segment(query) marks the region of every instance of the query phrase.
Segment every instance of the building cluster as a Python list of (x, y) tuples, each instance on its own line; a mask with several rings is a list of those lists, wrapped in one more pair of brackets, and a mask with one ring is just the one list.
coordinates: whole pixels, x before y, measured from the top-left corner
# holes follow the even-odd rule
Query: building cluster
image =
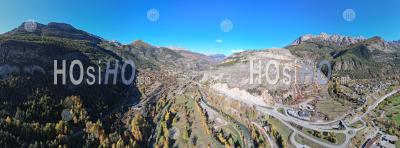
[(394, 84), (396, 84), (396, 82), (394, 81), (388, 81), (384, 82), (380, 82), (367, 84), (355, 84), (350, 86), (356, 91), (356, 92), (360, 94), (362, 92), (366, 90), (368, 90), (372, 92), (376, 92), (382, 90), (384, 90), (388, 88)]
[(303, 110), (291, 109), (287, 109), (287, 114), (288, 114), (294, 117), (302, 120), (309, 121), (311, 120), (311, 112), (307, 110)]
[(395, 144), (398, 139), (398, 137), (397, 136), (389, 135), (379, 135), (373, 138), (367, 139), (367, 140), (362, 146), (362, 148), (382, 148), (380, 147), (387, 148), (395, 148), (396, 146)]

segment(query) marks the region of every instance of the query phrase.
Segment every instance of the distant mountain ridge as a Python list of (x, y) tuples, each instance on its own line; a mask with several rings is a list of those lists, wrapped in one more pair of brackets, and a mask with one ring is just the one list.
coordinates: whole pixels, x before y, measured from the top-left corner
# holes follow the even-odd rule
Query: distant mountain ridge
[[(386, 41), (380, 37), (365, 38), (363, 37), (354, 37), (339, 35), (331, 35), (324, 33), (317, 35), (311, 35), (309, 34), (301, 36), (285, 47), (293, 55), (301, 59), (314, 61), (318, 63), (323, 60), (326, 60), (331, 62), (334, 75), (339, 76), (349, 76), (355, 79), (361, 79), (395, 77), (400, 71), (400, 41)], [(264, 50), (250, 50), (243, 52), (234, 54), (226, 58), (219, 66), (229, 66), (236, 65), (239, 63), (243, 63), (244, 60), (259, 54), (263, 54)]]
[(212, 58), (217, 61), (222, 61), (227, 57), (223, 54), (209, 54), (211, 55), (206, 55)]
[(398, 41), (386, 41), (380, 37), (365, 38), (361, 37), (353, 37), (337, 35), (330, 35), (323, 33), (319, 35), (305, 35), (298, 38), (293, 43), (286, 47), (288, 49), (295, 55), (299, 57), (308, 58), (317, 61), (324, 60), (328, 60), (332, 63), (334, 72), (341, 76), (349, 75), (353, 78), (363, 78), (390, 77), (400, 71), (400, 45)]
[(60, 38), (65, 39), (87, 41), (100, 46), (106, 50), (119, 54), (119, 56), (131, 58), (140, 65), (147, 67), (159, 67), (162, 65), (165, 65), (161, 67), (168, 67), (197, 69), (198, 68), (202, 69), (207, 68), (210, 64), (213, 65), (221, 61), (221, 56), (210, 56), (202, 54), (189, 51), (179, 51), (171, 49), (164, 47), (160, 47), (154, 46), (141, 40), (137, 40), (127, 45), (122, 44), (115, 40), (109, 41), (97, 36), (78, 29), (69, 24), (63, 23), (50, 22), (46, 25), (40, 23), (36, 23), (36, 28), (31, 32), (26, 31), (25, 27), (25, 23), (23, 23), (18, 27), (1, 35), (4, 37), (23, 36), (39, 36)]
[[(231, 60), (233, 56), (238, 56), (247, 52), (239, 53), (226, 58), (223, 54), (211, 55), (206, 55), (189, 51), (190, 50), (154, 46), (141, 40), (135, 41), (127, 45), (122, 44), (117, 41), (108, 41), (97, 36), (75, 28), (71, 25), (63, 23), (50, 23), (46, 25), (37, 23), (37, 28), (32, 32), (25, 31), (24, 23), (17, 28), (0, 36), (4, 39), (17, 37), (19, 38), (34, 37), (33, 41), (40, 39), (35, 37), (52, 37), (58, 39), (78, 41), (77, 43), (96, 49), (103, 52), (111, 52), (108, 54), (122, 58), (132, 59), (137, 63), (139, 67), (155, 68), (166, 67), (182, 69), (206, 69), (213, 65), (217, 64), (223, 60)], [(301, 36), (286, 47), (292, 54), (301, 58), (310, 58), (314, 60), (319, 60), (324, 59), (329, 60), (334, 64), (334, 68), (339, 71), (344, 70), (353, 70), (357, 67), (369, 71), (365, 73), (361, 70), (358, 75), (362, 75), (377, 76), (371, 73), (382, 73), (379, 69), (379, 65), (392, 66), (396, 66), (400, 63), (399, 58), (400, 41), (385, 41), (379, 37), (374, 37), (369, 39), (362, 37), (354, 37), (339, 35), (331, 35), (324, 33), (317, 35), (311, 35), (309, 34)], [(372, 68), (377, 72), (371, 72), (370, 68), (378, 65), (378, 68)], [(22, 43), (12, 45), (19, 46), (26, 46)], [(9, 40), (3, 40), (10, 42)], [(30, 60), (24, 60), (27, 62)]]
[(25, 26), (26, 21), (25, 23), (23, 23), (18, 27), (10, 31), (3, 34), (4, 36), (17, 35), (29, 35), (48, 36), (66, 38), (77, 40), (85, 40), (92, 41), (98, 43), (104, 40), (104, 39), (94, 35), (81, 30), (77, 29), (71, 25), (70, 24), (62, 23), (51, 22), (46, 25), (40, 23), (36, 23), (36, 29), (35, 29), (31, 32), (26, 31)]
[(122, 44), (115, 40), (109, 41), (97, 36), (78, 29), (68, 24), (51, 22), (46, 25), (38, 23), (35, 24), (36, 28), (31, 31), (27, 31), (25, 27), (25, 23), (10, 31), (0, 35), (0, 78), (6, 78), (13, 73), (22, 71), (16, 70), (26, 67), (34, 67), (41, 66), (46, 73), (51, 74), (53, 64), (53, 60), (70, 60), (79, 59), (86, 65), (97, 65), (100, 61), (128, 59), (133, 60), (138, 69), (149, 68), (153, 70), (167, 69), (171, 71), (200, 70), (207, 69), (221, 61), (221, 56), (210, 56), (189, 51), (178, 51), (163, 47), (157, 47), (140, 40), (127, 45)]
[(320, 33), (322, 34), (316, 35), (307, 34), (302, 36), (301, 36), (290, 44), (291, 45), (298, 45), (304, 42), (315, 42), (328, 43), (333, 44), (339, 46), (345, 46), (357, 43), (365, 40), (367, 39), (361, 36), (357, 37), (355, 37), (345, 36), (336, 34), (334, 35), (330, 35), (326, 33)]
[(182, 53), (188, 55), (197, 56), (197, 58), (203, 57), (204, 58), (212, 62), (218, 63), (223, 61), (226, 57), (224, 54), (205, 54), (193, 52), (185, 48), (180, 47), (176, 47), (172, 46), (173, 47), (166, 47), (169, 48), (177, 52)]

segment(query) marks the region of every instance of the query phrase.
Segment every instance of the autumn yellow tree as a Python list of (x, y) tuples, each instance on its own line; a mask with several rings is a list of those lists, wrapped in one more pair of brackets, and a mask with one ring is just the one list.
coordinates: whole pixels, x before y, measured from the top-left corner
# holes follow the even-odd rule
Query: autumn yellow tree
[(11, 124), (12, 120), (9, 115), (8, 117), (7, 115), (7, 119), (6, 117), (5, 121), (7, 124)]
[(65, 107), (71, 109), (72, 112), (73, 122), (76, 124), (80, 122), (87, 122), (89, 118), (82, 102), (81, 98), (78, 96), (68, 96), (70, 97), (66, 97), (63, 104), (64, 104)]
[(108, 145), (110, 145), (109, 139), (108, 138), (104, 131), (102, 124), (99, 119), (96, 123), (88, 122), (86, 124), (85, 132), (91, 135), (96, 138), (100, 141), (100, 147), (108, 147)]
[(131, 128), (132, 135), (134, 140), (137, 141), (141, 142), (145, 140), (144, 138), (148, 135), (145, 134), (148, 129), (147, 121), (145, 119), (141, 114), (136, 114), (134, 118), (132, 119), (130, 124)]

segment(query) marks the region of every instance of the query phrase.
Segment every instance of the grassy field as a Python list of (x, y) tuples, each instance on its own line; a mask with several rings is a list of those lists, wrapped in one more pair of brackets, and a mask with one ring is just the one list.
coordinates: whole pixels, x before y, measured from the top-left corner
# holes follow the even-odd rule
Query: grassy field
[(314, 148), (321, 147), (322, 147), (322, 146), (307, 139), (300, 135), (296, 135), (295, 138), (295, 139), (298, 143), (307, 145)]
[(281, 135), (284, 142), (285, 143), (290, 143), (289, 141), (291, 132), (293, 131), (291, 130), (277, 119), (275, 118), (270, 118), (268, 121)]
[(393, 120), (398, 124), (400, 124), (400, 114), (398, 114), (394, 116), (390, 119)]
[[(195, 107), (195, 102), (196, 104), (195, 98), (185, 95), (175, 95), (175, 101), (171, 107), (171, 108), (175, 109), (177, 114), (172, 126), (172, 128), (176, 129), (178, 137), (176, 137), (175, 145), (179, 147), (207, 147), (209, 143), (214, 147), (223, 147), (214, 137), (210, 135), (206, 132), (207, 130), (205, 125), (205, 120), (201, 118), (202, 116), (201, 112)], [(191, 131), (186, 134), (185, 131)], [(190, 116), (187, 116), (187, 112), (188, 114)]]
[[(207, 130), (205, 125), (208, 124), (203, 122), (207, 122), (200, 118), (202, 115), (200, 111), (196, 109), (194, 109), (194, 112), (192, 118), (194, 118), (192, 128), (191, 128), (193, 131), (191, 137), (192, 138), (197, 137), (198, 139), (198, 141), (196, 147), (206, 147), (208, 143), (210, 143), (212, 142), (214, 138), (206, 132)], [(193, 102), (191, 103), (195, 103), (197, 102)]]
[[(309, 132), (313, 132), (312, 131), (311, 129), (304, 128), (300, 129), (298, 130), (300, 130), (304, 133), (319, 140), (320, 141), (327, 143), (332, 143), (327, 140), (322, 137), (326, 137), (328, 136), (324, 136), (323, 132), (321, 132), (321, 138), (316, 137)], [(336, 141), (336, 142), (332, 144), (342, 144), (345, 140), (346, 137), (345, 134), (341, 133), (333, 133), (335, 137)]]
[(282, 114), (286, 115), (285, 110), (282, 108), (278, 108), (278, 112), (282, 113)]
[(385, 113), (385, 117), (389, 119), (391, 121), (395, 121), (397, 125), (400, 125), (400, 94), (396, 95), (398, 96), (391, 97), (380, 104), (378, 108), (381, 110), (383, 110)]
[(316, 104), (316, 111), (321, 113), (325, 115), (331, 120), (332, 120), (344, 114), (350, 109), (348, 106), (344, 106), (344, 105), (332, 99), (328, 99), (324, 100), (319, 100)]
[(295, 137), (296, 142), (297, 142), (304, 145), (305, 143), (307, 145), (306, 139), (305, 139), (299, 135), (297, 133)]
[(370, 135), (371, 131), (375, 131), (375, 129), (371, 126), (364, 128), (358, 131), (357, 132), (355, 137), (353, 137), (349, 146), (350, 147), (361, 147), (364, 143), (366, 139), (366, 136)]
[(360, 121), (358, 121), (350, 125), (350, 127), (355, 128), (359, 128), (363, 126), (363, 123)]
[(379, 127), (380, 127), (384, 129), (383, 131), (388, 133), (388, 134), (400, 136), (400, 94), (398, 93), (393, 96), (383, 101), (372, 111), (376, 113), (377, 114), (369, 114), (369, 117), (377, 119)]

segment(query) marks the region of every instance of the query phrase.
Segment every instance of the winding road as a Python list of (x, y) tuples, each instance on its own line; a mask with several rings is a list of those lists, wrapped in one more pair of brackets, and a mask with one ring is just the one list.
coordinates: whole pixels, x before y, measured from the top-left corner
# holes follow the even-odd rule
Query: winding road
[[(369, 106), (368, 110), (364, 113), (358, 117), (357, 117), (351, 122), (347, 125), (343, 121), (345, 129), (341, 130), (337, 129), (334, 129), (333, 124), (336, 122), (342, 121), (346, 115), (345, 115), (340, 118), (333, 121), (322, 122), (318, 122), (318, 123), (301, 120), (294, 117), (285, 115), (279, 112), (278, 109), (280, 107), (272, 106), (261, 106), (257, 104), (252, 104), (249, 100), (249, 102), (242, 102), (247, 104), (250, 106), (256, 106), (257, 110), (264, 113), (276, 118), (277, 119), (293, 131), (292, 135), (293, 137), (298, 134), (313, 142), (325, 147), (338, 147), (340, 148), (348, 146), (351, 140), (356, 134), (360, 130), (366, 127), (366, 123), (362, 118), (375, 108), (383, 101), (387, 98), (395, 94), (400, 91), (400, 89), (397, 89), (383, 96), (375, 102), (373, 105)], [(328, 143), (322, 141), (314, 137), (310, 136), (306, 134), (294, 127), (290, 123), (295, 124), (301, 126), (305, 128), (311, 129), (316, 131), (325, 132), (341, 133), (345, 134), (346, 138), (344, 142), (340, 144), (336, 144)], [(358, 121), (361, 121), (363, 124), (363, 126), (359, 128), (352, 128), (347, 126)], [(300, 145), (295, 141), (291, 137), (291, 142), (296, 146), (307, 147), (303, 145)], [(285, 111), (289, 108), (284, 107)]]

